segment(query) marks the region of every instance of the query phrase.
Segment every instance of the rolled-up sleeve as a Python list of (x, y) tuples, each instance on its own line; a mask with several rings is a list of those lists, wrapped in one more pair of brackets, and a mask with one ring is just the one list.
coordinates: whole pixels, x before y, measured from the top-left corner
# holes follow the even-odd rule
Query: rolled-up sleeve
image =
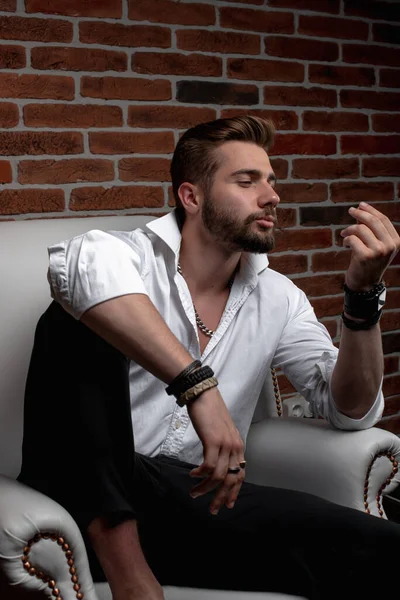
[(129, 294), (147, 294), (141, 275), (142, 268), (140, 253), (134, 250), (129, 244), (109, 233), (97, 230), (93, 230), (87, 233), (48, 247), (49, 259), (48, 280), (50, 285), (52, 297), (62, 305), (65, 310), (78, 320), (88, 310), (98, 304), (117, 297)]
[(384, 407), (384, 400), (381, 387), (373, 405), (365, 416), (360, 419), (353, 419), (340, 412), (335, 405), (331, 390), (331, 384), (332, 374), (336, 364), (338, 354), (338, 350), (333, 344), (325, 326), (317, 320), (314, 310), (303, 292), (294, 286), (289, 302), (288, 317), (274, 359), (274, 365), (279, 366), (299, 393), (310, 403), (310, 407), (315, 417), (320, 416), (327, 420), (334, 427), (345, 430), (357, 430), (370, 428), (378, 422), (382, 415)]

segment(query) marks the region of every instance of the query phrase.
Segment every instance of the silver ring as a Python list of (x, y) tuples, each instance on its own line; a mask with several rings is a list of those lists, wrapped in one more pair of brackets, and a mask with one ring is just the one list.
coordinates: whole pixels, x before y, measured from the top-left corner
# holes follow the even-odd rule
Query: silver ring
[(238, 467), (228, 467), (227, 473), (228, 472), (230, 474), (236, 474), (240, 472), (241, 468), (240, 466)]

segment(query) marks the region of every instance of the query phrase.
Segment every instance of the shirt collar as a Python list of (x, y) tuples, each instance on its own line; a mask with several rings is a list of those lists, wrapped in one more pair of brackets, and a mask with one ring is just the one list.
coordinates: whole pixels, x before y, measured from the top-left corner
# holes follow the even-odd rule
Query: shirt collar
[[(175, 209), (167, 214), (148, 223), (145, 227), (158, 236), (172, 251), (176, 257), (176, 264), (181, 242), (181, 233), (176, 218)], [(255, 254), (245, 252), (244, 255), (246, 256), (248, 265), (257, 275), (263, 271), (268, 266), (269, 262), (268, 258), (266, 254)]]

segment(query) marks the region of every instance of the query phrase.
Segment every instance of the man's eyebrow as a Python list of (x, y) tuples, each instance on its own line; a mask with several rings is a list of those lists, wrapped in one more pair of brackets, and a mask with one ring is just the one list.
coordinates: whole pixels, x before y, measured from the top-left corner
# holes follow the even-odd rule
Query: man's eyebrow
[[(262, 177), (262, 172), (256, 169), (241, 169), (236, 171), (231, 174), (232, 178), (234, 176), (245, 174), (250, 176), (254, 176), (260, 178)], [(276, 181), (277, 179), (274, 173), (272, 171), (268, 176), (268, 181)]]

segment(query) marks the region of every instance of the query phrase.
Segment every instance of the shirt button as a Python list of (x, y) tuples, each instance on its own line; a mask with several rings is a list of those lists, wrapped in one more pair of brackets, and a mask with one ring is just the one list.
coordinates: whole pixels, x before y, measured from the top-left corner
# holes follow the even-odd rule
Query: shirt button
[(175, 429), (179, 429), (180, 428), (182, 423), (181, 422), (179, 419), (177, 421), (176, 419), (175, 425)]

